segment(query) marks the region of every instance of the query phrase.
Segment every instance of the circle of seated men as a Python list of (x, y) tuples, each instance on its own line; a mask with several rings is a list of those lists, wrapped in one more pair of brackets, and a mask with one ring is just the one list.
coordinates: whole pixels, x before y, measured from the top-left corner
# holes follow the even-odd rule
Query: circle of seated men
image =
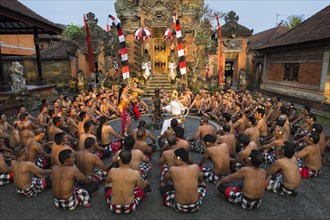
[[(184, 129), (176, 118), (172, 119), (168, 128), (156, 139), (147, 128), (147, 123), (141, 119), (137, 128), (131, 130), (128, 136), (119, 135), (109, 124), (109, 120), (119, 117), (115, 104), (116, 91), (95, 94), (91, 92), (87, 95), (83, 92), (71, 101), (67, 97), (59, 96), (51, 108), (44, 99), (38, 117), (34, 118), (21, 105), (17, 120), (11, 125), (4, 114), (0, 113), (1, 118), (0, 125), (1, 150), (0, 159), (0, 185), (14, 182), (18, 194), (27, 197), (35, 196), (48, 188), (53, 192), (55, 207), (72, 210), (79, 206), (91, 207), (91, 197), (99, 188), (100, 182), (105, 181), (105, 196), (108, 207), (113, 213), (129, 213), (134, 211), (151, 189), (147, 179), (152, 169), (151, 156), (160, 147), (160, 186), (159, 191), (163, 199), (163, 204), (173, 208), (179, 212), (194, 212), (200, 209), (207, 190), (206, 181), (215, 185), (221, 195), (231, 203), (246, 209), (258, 208), (261, 204), (265, 190), (282, 195), (297, 195), (301, 179), (320, 176), (322, 165), (322, 155), (329, 144), (324, 135), (322, 125), (316, 122), (316, 115), (310, 113), (310, 107), (305, 106), (299, 116), (292, 103), (285, 107), (278, 98), (264, 100), (260, 93), (257, 99), (253, 99), (250, 93), (237, 94), (233, 91), (215, 92), (212, 96), (203, 89), (195, 96), (188, 89), (180, 95), (180, 103), (202, 118), (193, 138), (185, 139)], [(203, 157), (198, 164), (193, 161), (189, 151), (201, 153)], [(209, 122), (210, 117), (221, 125), (221, 129), (217, 131)], [(162, 91), (162, 101), (165, 107), (168, 103), (166, 92)], [(102, 160), (113, 155), (110, 165), (106, 166)], [(231, 184), (233, 179), (243, 179), (242, 183), (238, 185)], [(208, 158), (212, 162), (212, 166), (204, 166)], [(147, 138), (151, 140), (151, 144), (147, 142)], [(106, 109), (106, 113), (99, 110)], [(118, 139), (113, 141), (110, 137)]]

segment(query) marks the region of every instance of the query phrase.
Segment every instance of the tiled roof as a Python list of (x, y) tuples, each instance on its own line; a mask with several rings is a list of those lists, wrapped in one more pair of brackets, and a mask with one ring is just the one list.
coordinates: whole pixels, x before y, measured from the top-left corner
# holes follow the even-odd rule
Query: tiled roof
[(259, 47), (256, 49), (262, 49), (274, 47), (278, 47), (288, 45), (303, 43), (321, 40), (325, 40), (329, 39), (330, 43), (330, 6), (328, 6), (308, 19), (306, 20), (296, 27), (292, 29), (278, 38), (275, 39), (266, 44)]
[(250, 43), (250, 47), (254, 48), (265, 44), (277, 38), (285, 33), (289, 30), (287, 27), (280, 25), (279, 26), (257, 33), (248, 38), (248, 42)]
[[(33, 11), (24, 5), (20, 2), (16, 0), (0, 0), (0, 23), (3, 27), (2, 33), (6, 34), (11, 33), (16, 34), (19, 29), (26, 30), (29, 34), (31, 27), (35, 27), (39, 28), (38, 33), (46, 32), (50, 32), (59, 34), (62, 32), (63, 28), (56, 24), (44, 18)], [(4, 29), (8, 29), (8, 31), (4, 33)]]
[(72, 45), (71, 47), (70, 44), (64, 41), (59, 41), (61, 42), (56, 42), (55, 44), (48, 48), (40, 52), (42, 58), (67, 58), (69, 57), (68, 52), (72, 49)]

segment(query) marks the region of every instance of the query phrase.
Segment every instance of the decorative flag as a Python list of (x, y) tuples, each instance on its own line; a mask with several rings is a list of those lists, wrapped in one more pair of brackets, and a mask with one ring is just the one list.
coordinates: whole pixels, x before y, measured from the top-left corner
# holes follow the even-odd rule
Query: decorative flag
[(84, 13), (84, 27), (86, 35), (86, 44), (88, 53), (88, 57), (89, 69), (90, 74), (94, 72), (94, 53), (92, 47), (92, 41), (89, 30), (86, 17)]
[(107, 18), (106, 27), (106, 32), (110, 32), (111, 30), (111, 29), (109, 21), (109, 17)]
[(222, 84), (223, 84), (223, 58), (222, 43), (221, 29), (219, 19), (217, 14), (215, 14), (216, 20), (217, 18), (218, 32), (218, 71), (219, 83)]
[(179, 59), (180, 64), (179, 64), (181, 76), (182, 75), (186, 74), (186, 66), (185, 61), (184, 48), (184, 44), (183, 44), (181, 28), (179, 22), (179, 20), (174, 14), (173, 18), (176, 23), (176, 31), (177, 43), (178, 43), (177, 47)]
[(107, 16), (110, 18), (115, 25), (117, 30), (120, 46), (120, 51), (122, 62), (122, 69), (123, 79), (125, 79), (129, 78), (129, 71), (128, 60), (127, 49), (125, 39), (125, 37), (121, 28), (120, 20), (111, 15)]

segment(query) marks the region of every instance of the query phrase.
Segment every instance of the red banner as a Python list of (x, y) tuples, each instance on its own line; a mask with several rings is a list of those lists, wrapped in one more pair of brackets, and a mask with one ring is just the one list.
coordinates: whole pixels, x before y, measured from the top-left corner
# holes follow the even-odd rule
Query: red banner
[(219, 15), (215, 14), (217, 20), (218, 30), (218, 61), (217, 65), (218, 67), (218, 71), (219, 83), (222, 84), (223, 84), (223, 64), (224, 58), (222, 48), (222, 43), (221, 28), (218, 16)]
[(94, 72), (94, 55), (92, 47), (92, 41), (89, 30), (86, 17), (84, 14), (84, 27), (86, 35), (86, 44), (88, 52), (88, 56), (89, 70), (90, 73)]

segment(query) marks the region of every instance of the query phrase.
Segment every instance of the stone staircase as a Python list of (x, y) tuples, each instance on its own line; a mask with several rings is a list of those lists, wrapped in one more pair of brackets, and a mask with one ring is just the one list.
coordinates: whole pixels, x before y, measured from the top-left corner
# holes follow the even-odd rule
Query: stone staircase
[(175, 84), (171, 85), (170, 81), (168, 79), (168, 75), (166, 74), (153, 74), (151, 77), (147, 82), (144, 89), (145, 93), (144, 96), (148, 96), (149, 97), (154, 96), (154, 92), (156, 88), (163, 88), (168, 92), (172, 92), (173, 89), (177, 87), (176, 86)]

